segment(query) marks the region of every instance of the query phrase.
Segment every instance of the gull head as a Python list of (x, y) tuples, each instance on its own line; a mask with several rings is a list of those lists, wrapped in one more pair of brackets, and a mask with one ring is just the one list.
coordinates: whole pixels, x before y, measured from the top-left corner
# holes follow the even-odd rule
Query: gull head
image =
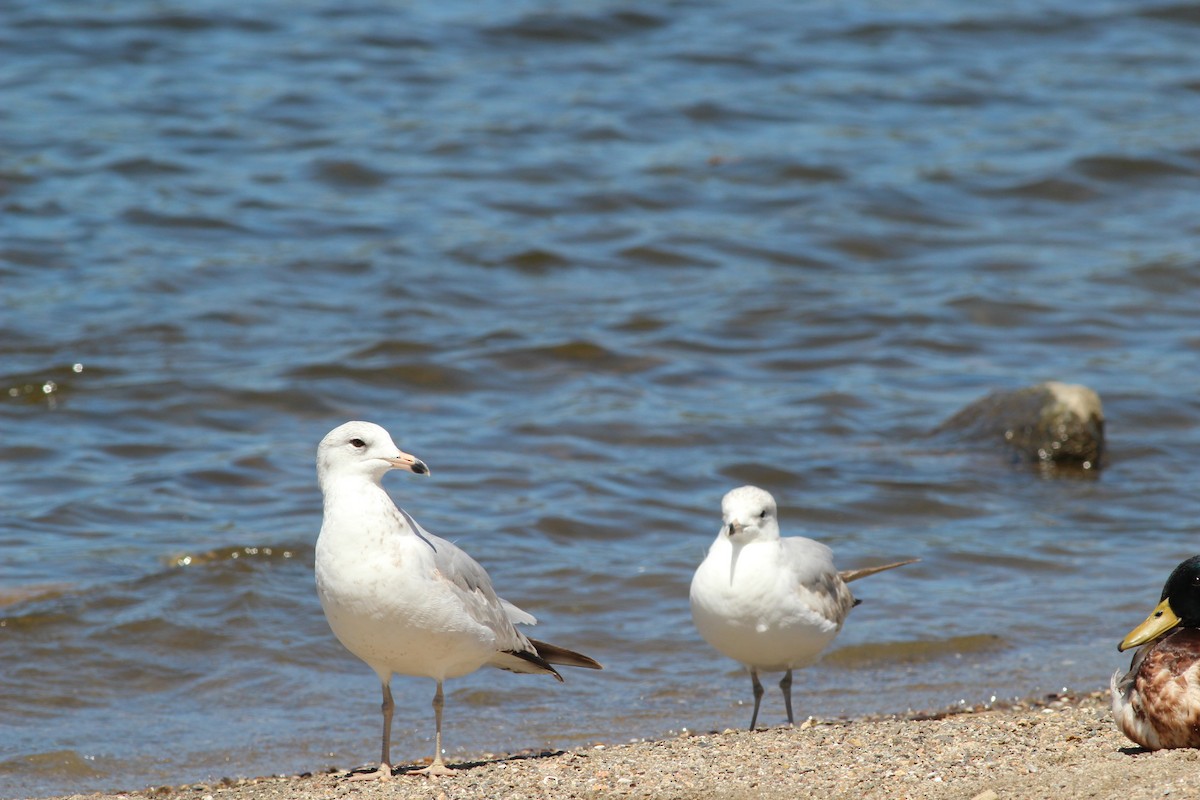
[(383, 475), (391, 469), (404, 469), (419, 475), (428, 475), (430, 471), (423, 461), (399, 449), (385, 429), (374, 423), (359, 421), (352, 421), (339, 426), (328, 433), (319, 444), (317, 454), (318, 481), (323, 485), (329, 480), (357, 475), (379, 483)]
[(776, 502), (770, 493), (755, 486), (744, 486), (727, 492), (722, 501), (723, 526), (720, 533), (736, 544), (744, 544), (754, 540), (779, 539), (779, 532)]

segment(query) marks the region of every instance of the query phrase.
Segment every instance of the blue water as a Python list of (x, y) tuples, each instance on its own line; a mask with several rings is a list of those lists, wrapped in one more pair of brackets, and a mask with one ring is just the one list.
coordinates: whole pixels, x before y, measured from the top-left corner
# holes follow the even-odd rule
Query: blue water
[[(323, 433), (349, 418), (376, 420), (433, 469), (431, 479), (389, 475), (386, 487), (429, 530), (455, 540), (489, 568), (500, 593), (541, 618), (537, 636), (596, 656), (605, 672), (568, 672), (566, 684), (490, 672), (448, 685), (445, 745), (449, 759), (746, 725), (750, 680), (698, 639), (686, 609), (689, 576), (719, 527), (719, 498), (732, 486), (755, 482), (777, 495), (784, 530), (829, 542), (843, 567), (916, 556), (922, 563), (855, 584), (863, 599), (825, 661), (796, 675), (797, 713), (849, 717), (1099, 687), (1124, 660), (1114, 645), (1152, 606), (1171, 567), (1200, 548), (1195, 466), (1200, 453), (1200, 225), (1200, 15), (1187, 3), (1034, 1), (989, 8), (939, 0), (907, 4), (637, 3), (128, 2), (106, 5), (18, 0), (0, 6), (0, 688), (0, 797), (25, 797), (358, 765), (378, 756), (378, 682), (329, 634), (313, 592), (312, 549), (321, 518), (312, 457)], [(1001, 450), (928, 438), (938, 423), (985, 393), (1051, 379), (1085, 383), (1102, 394), (1109, 429), (1108, 466), (1094, 479), (1014, 468)], [(432, 754), (431, 684), (398, 678), (394, 758), (406, 762)], [(761, 720), (780, 723), (784, 709), (772, 687)]]

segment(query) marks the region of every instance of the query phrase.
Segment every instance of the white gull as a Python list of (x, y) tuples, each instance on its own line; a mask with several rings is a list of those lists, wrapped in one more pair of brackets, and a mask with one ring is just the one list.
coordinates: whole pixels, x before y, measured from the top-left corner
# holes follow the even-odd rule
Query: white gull
[(794, 724), (791, 698), (792, 670), (813, 663), (841, 629), (850, 610), (857, 603), (846, 582), (914, 562), (910, 560), (880, 566), (839, 572), (834, 564), (832, 551), (826, 545), (804, 537), (780, 537), (775, 500), (767, 491), (748, 485), (729, 491), (722, 500), (723, 524), (707, 555), (694, 574), (689, 595), (693, 620), (702, 637), (718, 651), (750, 668), (755, 702), (749, 729), (754, 730), (764, 689), (757, 674), (761, 671), (785, 671), (781, 684), (789, 724)]
[(549, 674), (562, 681), (553, 664), (600, 669), (600, 665), (586, 656), (525, 637), (514, 624), (535, 624), (536, 618), (497, 596), (486, 570), (455, 544), (428, 533), (408, 514), (396, 506), (380, 484), (383, 474), (398, 468), (422, 475), (430, 473), (423, 461), (400, 450), (385, 429), (373, 423), (354, 421), (335, 428), (321, 440), (317, 454), (318, 481), (324, 498), (324, 516), (315, 551), (315, 573), (318, 596), (333, 633), (346, 648), (373, 669), (381, 680), (383, 725), (381, 765), (376, 771), (355, 777), (390, 777), (390, 733), (394, 705), (389, 683), (393, 674), (427, 677), (437, 681), (433, 704), (436, 726), (434, 762), (414, 774), (451, 775), (442, 758), (441, 736), (444, 680), (469, 674), (485, 664), (514, 672)]

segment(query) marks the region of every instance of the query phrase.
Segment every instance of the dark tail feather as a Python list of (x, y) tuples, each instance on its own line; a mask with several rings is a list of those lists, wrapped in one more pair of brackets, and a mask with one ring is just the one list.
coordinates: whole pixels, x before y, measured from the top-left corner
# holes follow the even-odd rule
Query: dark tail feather
[(910, 559), (903, 561), (879, 566), (869, 567), (853, 570), (844, 570), (839, 572), (840, 577), (847, 583), (865, 577), (884, 571), (917, 562), (921, 559)]
[[(550, 663), (535, 652), (510, 650), (501, 653), (489, 663), (497, 668), (520, 673), (547, 673), (552, 675), (561, 683), (563, 679)], [(508, 659), (518, 659), (513, 661)]]
[(599, 670), (604, 668), (599, 663), (586, 655), (561, 647), (540, 641), (529, 639), (530, 643), (535, 647), (540, 657), (548, 664), (577, 667)]

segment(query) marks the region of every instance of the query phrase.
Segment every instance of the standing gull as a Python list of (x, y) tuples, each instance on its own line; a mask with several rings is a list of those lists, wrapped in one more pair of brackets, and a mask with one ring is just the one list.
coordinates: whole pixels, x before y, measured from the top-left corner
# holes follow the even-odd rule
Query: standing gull
[(585, 655), (524, 637), (514, 624), (535, 624), (536, 618), (497, 596), (483, 567), (457, 546), (425, 531), (411, 516), (395, 505), (381, 486), (381, 477), (391, 469), (405, 469), (421, 476), (430, 473), (424, 462), (398, 449), (385, 429), (372, 423), (355, 421), (338, 426), (323, 438), (317, 452), (318, 481), (324, 497), (323, 522), (314, 553), (318, 597), (332, 631), (342, 644), (376, 672), (381, 682), (383, 723), (381, 764), (376, 771), (354, 777), (386, 778), (391, 776), (390, 733), (394, 705), (389, 682), (394, 673), (435, 679), (435, 755), (431, 764), (413, 774), (451, 775), (442, 758), (441, 735), (444, 680), (469, 674), (485, 664), (514, 672), (549, 674), (562, 681), (553, 664), (599, 669), (601, 665)]
[(840, 630), (850, 610), (857, 603), (846, 583), (881, 571), (913, 563), (916, 559), (857, 570), (837, 571), (830, 548), (806, 537), (780, 537), (775, 499), (766, 491), (750, 485), (729, 491), (722, 500), (723, 524), (704, 561), (698, 567), (691, 583), (690, 598), (693, 621), (702, 637), (719, 652), (749, 667), (755, 700), (750, 730), (755, 728), (763, 691), (758, 671), (785, 671), (781, 684), (789, 724), (794, 724), (791, 696), (792, 670), (812, 664)]

